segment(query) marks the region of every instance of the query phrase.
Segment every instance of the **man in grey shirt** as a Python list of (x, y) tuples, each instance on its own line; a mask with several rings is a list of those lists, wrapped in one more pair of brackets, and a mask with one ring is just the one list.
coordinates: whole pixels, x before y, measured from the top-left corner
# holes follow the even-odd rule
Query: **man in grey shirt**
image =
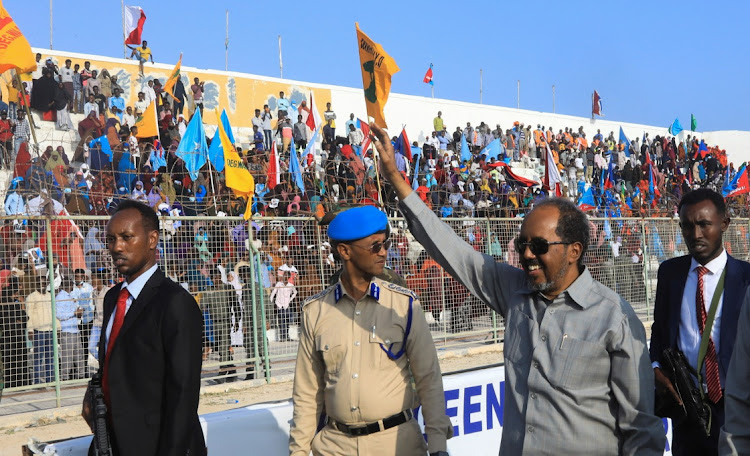
[(492, 257), (475, 251), (429, 210), (398, 172), (392, 147), (386, 133), (376, 125), (372, 125), (384, 177), (391, 183), (400, 201), (400, 206), (414, 236), (437, 262), (481, 300), (505, 317), (505, 380), (504, 423), (500, 454), (659, 455), (664, 453), (666, 440), (661, 420), (653, 413), (654, 401), (653, 372), (648, 354), (644, 327), (629, 304), (613, 291), (594, 280), (582, 261), (589, 242), (589, 226), (585, 215), (569, 200), (551, 198), (539, 203), (525, 219), (515, 244), (523, 270), (496, 262)]

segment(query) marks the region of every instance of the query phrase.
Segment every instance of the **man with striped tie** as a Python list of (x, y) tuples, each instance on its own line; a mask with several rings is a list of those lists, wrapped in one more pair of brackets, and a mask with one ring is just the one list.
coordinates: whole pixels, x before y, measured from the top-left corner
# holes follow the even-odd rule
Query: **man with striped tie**
[[(672, 383), (662, 370), (665, 363), (663, 351), (668, 348), (681, 350), (689, 364), (701, 374), (705, 401), (712, 410), (710, 434), (706, 435), (699, 425), (688, 420), (674, 424), (672, 450), (673, 455), (718, 455), (718, 437), (724, 421), (724, 403), (723, 392), (737, 332), (737, 324), (746, 286), (750, 283), (750, 264), (731, 257), (723, 247), (723, 234), (727, 231), (730, 222), (723, 197), (710, 189), (702, 188), (686, 194), (679, 203), (680, 227), (690, 254), (665, 261), (659, 269), (650, 352), (657, 388), (664, 388), (681, 402)], [(711, 333), (705, 348), (701, 351), (701, 341), (706, 327)]]
[[(132, 200), (124, 200), (106, 226), (106, 242), (116, 268), (125, 280), (114, 287), (104, 297), (104, 314), (101, 339), (99, 345), (99, 361), (109, 434), (114, 455), (206, 455), (207, 451), (197, 412), (199, 400), (203, 320), (202, 315), (193, 297), (179, 285), (167, 278), (156, 263), (156, 255), (159, 238), (159, 221), (154, 211), (145, 204)], [(91, 425), (91, 416), (84, 398), (84, 416)]]

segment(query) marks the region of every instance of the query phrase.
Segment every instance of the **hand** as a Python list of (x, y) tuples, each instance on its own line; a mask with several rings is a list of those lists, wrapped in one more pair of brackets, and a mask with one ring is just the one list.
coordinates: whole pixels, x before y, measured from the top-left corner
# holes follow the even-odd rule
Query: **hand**
[(83, 313), (83, 309), (79, 307), (75, 312), (75, 316), (78, 318), (82, 317)]
[(399, 199), (402, 200), (412, 192), (412, 188), (404, 179), (396, 167), (395, 156), (395, 152), (386, 132), (377, 125), (373, 123), (371, 126), (371, 137), (376, 138), (378, 141), (372, 141), (378, 153), (381, 169), (381, 173), (392, 185)]
[(678, 403), (679, 405), (683, 405), (683, 403), (672, 383), (667, 376), (662, 373), (660, 368), (656, 367), (654, 369), (655, 382), (657, 387), (662, 386), (666, 388), (672, 395)]
[(82, 406), (82, 411), (81, 416), (82, 416), (92, 432), (94, 432), (94, 426), (93, 403), (92, 390), (88, 387), (83, 399)]

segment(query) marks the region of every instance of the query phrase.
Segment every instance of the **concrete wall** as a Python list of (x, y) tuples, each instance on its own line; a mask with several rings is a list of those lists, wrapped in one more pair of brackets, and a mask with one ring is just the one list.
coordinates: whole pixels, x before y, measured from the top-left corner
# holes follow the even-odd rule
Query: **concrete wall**
[(722, 131), (704, 132), (704, 140), (711, 145), (718, 145), (727, 151), (729, 161), (734, 163), (736, 169), (741, 163), (750, 161), (750, 132), (746, 131), (730, 130), (726, 131)]

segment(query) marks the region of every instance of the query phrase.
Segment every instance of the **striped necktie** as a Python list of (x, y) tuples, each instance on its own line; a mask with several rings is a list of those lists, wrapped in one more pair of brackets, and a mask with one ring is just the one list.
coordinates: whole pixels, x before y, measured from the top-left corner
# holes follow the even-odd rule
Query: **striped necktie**
[[(708, 389), (708, 397), (714, 403), (718, 403), (721, 399), (723, 394), (721, 389), (718, 363), (714, 343), (710, 337), (705, 358), (705, 379)], [(700, 265), (696, 270), (698, 277), (698, 283), (696, 296), (697, 316), (698, 328), (702, 337), (705, 328), (707, 317), (706, 307), (704, 301), (704, 275), (710, 270)]]

